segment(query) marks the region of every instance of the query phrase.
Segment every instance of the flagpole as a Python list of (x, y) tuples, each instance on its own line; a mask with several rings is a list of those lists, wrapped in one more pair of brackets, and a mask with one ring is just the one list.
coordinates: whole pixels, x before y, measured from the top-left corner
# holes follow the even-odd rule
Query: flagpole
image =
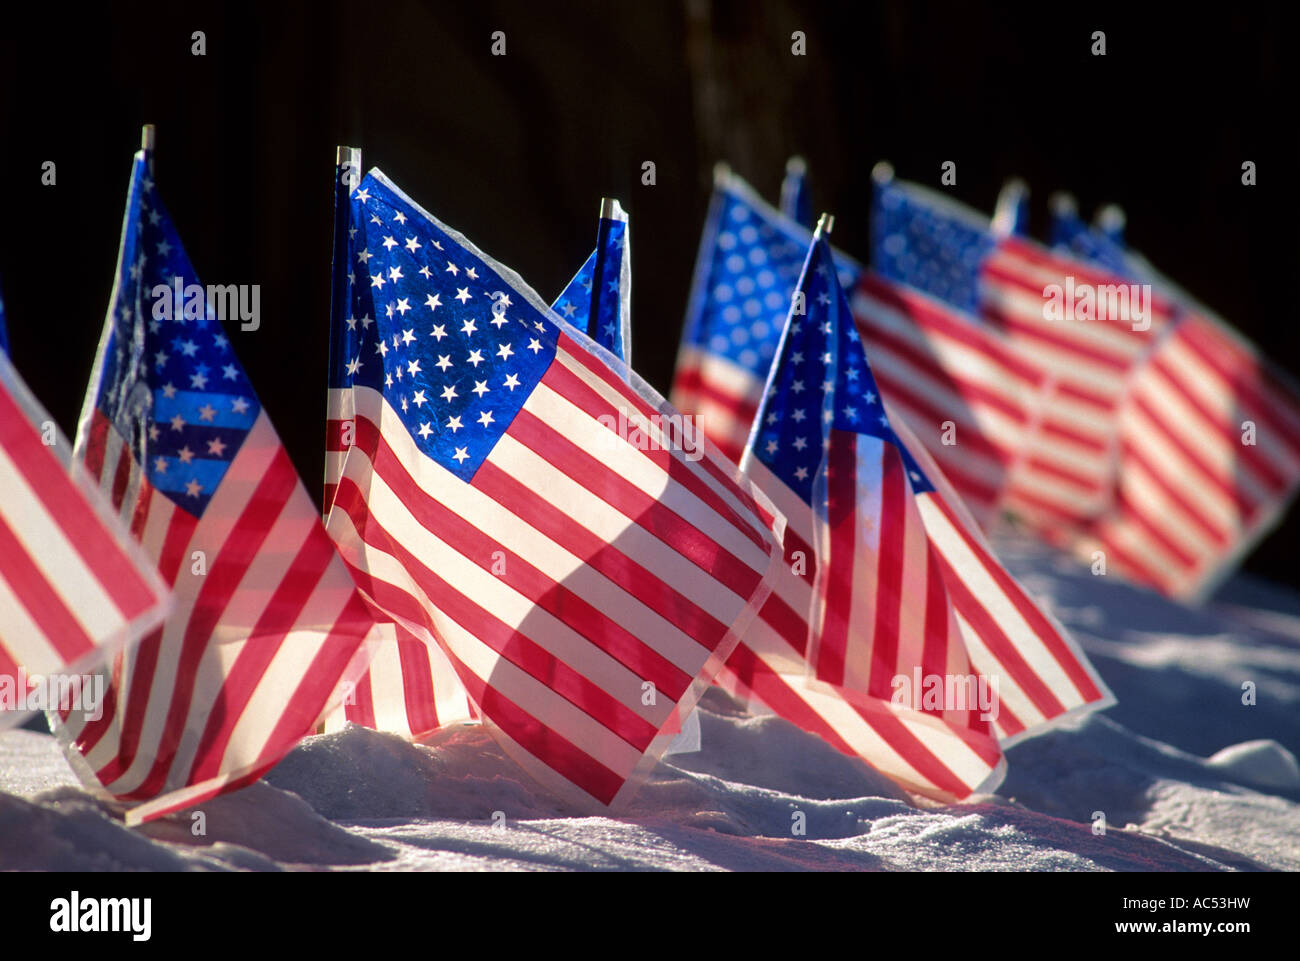
[(1093, 224), (1115, 242), (1122, 242), (1123, 235), (1126, 225), (1126, 214), (1121, 206), (1111, 203), (1103, 206), (1096, 212)]
[(154, 124), (146, 124), (142, 126), (141, 143), (141, 149), (144, 154), (151, 175), (154, 170), (154, 156), (156, 137), (156, 129)]
[[(342, 362), (345, 339), (345, 319), (348, 313), (351, 296), (347, 275), (350, 266), (347, 255), (350, 223), (350, 197), (360, 180), (361, 148), (339, 145), (336, 149), (336, 165), (334, 189), (334, 222), (331, 287), (328, 384), (336, 365)], [(329, 421), (336, 419), (332, 394), (327, 387), (327, 431)], [(327, 519), (330, 505), (322, 503), (323, 514)], [(327, 437), (327, 452), (331, 439)]]
[(1008, 237), (1024, 233), (1027, 225), (1027, 206), (1030, 191), (1027, 184), (1022, 178), (1012, 177), (1005, 182), (999, 194), (991, 224), (992, 233), (1000, 237)]
[(832, 232), (834, 224), (834, 216), (824, 212), (820, 217), (817, 224), (815, 232), (815, 239), (825, 235), (829, 235)]

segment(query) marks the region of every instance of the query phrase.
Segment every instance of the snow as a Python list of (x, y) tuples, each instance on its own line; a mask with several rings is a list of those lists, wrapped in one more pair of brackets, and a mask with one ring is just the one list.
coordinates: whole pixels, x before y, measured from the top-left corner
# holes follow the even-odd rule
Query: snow
[(773, 716), (751, 717), (719, 689), (707, 693), (699, 710), (702, 750), (665, 759), (620, 818), (580, 816), (539, 789), (477, 725), (446, 728), (423, 746), (356, 727), (306, 740), (260, 783), (203, 805), (206, 833), (197, 837), (188, 813), (129, 830), (118, 809), (83, 792), (51, 736), (26, 729), (0, 734), (0, 869), (115, 870), (1190, 870), (1300, 870), (1300, 595), (1240, 576), (1201, 609), (1186, 608), (1089, 572), (1033, 546), (1002, 544), (1007, 563), (1074, 633), (1120, 701), (1116, 707), (1017, 745), (1008, 752), (1009, 774), (996, 794), (946, 806), (914, 801), (870, 768)]

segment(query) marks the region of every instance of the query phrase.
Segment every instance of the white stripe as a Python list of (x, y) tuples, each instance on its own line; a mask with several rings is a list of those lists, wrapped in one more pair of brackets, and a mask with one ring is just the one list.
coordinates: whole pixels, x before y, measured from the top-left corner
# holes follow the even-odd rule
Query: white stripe
[(26, 547), (28, 560), (82, 629), (92, 640), (105, 637), (125, 626), (125, 619), (99, 579), (82, 558), (60, 525), (52, 516), (4, 449), (0, 447), (0, 491), (4, 492), (0, 512), (20, 543)]

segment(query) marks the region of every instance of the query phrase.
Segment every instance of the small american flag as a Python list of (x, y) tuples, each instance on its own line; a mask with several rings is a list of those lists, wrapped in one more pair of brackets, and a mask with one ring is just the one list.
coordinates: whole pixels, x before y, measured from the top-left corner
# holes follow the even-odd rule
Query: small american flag
[(0, 728), (20, 722), (27, 714), (19, 708), (21, 670), (27, 677), (78, 674), (95, 668), (104, 657), (156, 626), (166, 614), (167, 590), (148, 562), (130, 547), (120, 523), (108, 510), (98, 492), (66, 462), (70, 449), (0, 352), (0, 692)]
[(590, 349), (586, 336), (567, 325), (518, 278), (425, 212), (373, 169), (351, 197), (353, 314), (362, 316), (355, 354), (347, 360), (355, 397), (356, 445), (347, 453), (328, 526), (372, 603), (425, 642), (442, 646), (484, 718), (507, 750), (541, 782), (584, 803), (615, 804), (628, 795), (672, 740), (673, 714), (691, 707), (768, 594), (781, 543), (746, 484), (707, 454), (694, 459), (660, 418), (675, 411), (627, 382), (627, 369)]
[[(419, 741), (446, 724), (474, 720), (478, 715), (447, 657), (438, 646), (425, 643), (399, 624), (388, 622), (377, 624), (379, 641), (368, 668), (335, 711), (324, 720), (325, 732), (339, 730), (349, 722)], [(358, 355), (361, 340), (374, 320), (363, 310), (353, 311), (355, 263), (349, 264), (352, 237), (362, 228), (351, 221), (351, 195), (361, 178), (361, 150), (340, 145), (336, 160), (334, 210), (335, 216), (329, 368), (328, 373), (326, 451), (323, 509), (326, 523), (355, 431), (353, 383), (357, 368), (350, 361)]]
[[(779, 580), (759, 622), (730, 660), (727, 681), (792, 721), (863, 757), (912, 791), (938, 798), (959, 798), (996, 785), (1002, 770), (1000, 742), (1024, 736), (1065, 715), (1102, 706), (1111, 700), (1083, 655), (1000, 566), (940, 472), (903, 425), (893, 428), (831, 264), (830, 247), (820, 237), (811, 250), (800, 287), (807, 315), (794, 310), (751, 439), (744, 467), (787, 516), (787, 576)], [(916, 674), (950, 676), (997, 684), (1000, 706), (991, 719), (961, 703), (930, 707), (892, 703), (899, 679)], [(805, 666), (812, 681), (799, 680)]]
[(1115, 237), (1095, 227), (1089, 232), (1095, 246), (1107, 241), (1107, 263), (1119, 263), (1126, 278), (1150, 284), (1178, 305), (1179, 315), (1131, 377), (1120, 415), (1116, 507), (1096, 522), (1075, 547), (1086, 556), (1099, 547), (1122, 575), (1175, 597), (1200, 601), (1231, 571), (1236, 561), (1278, 520), (1300, 486), (1300, 388), (1223, 321), (1159, 273), (1142, 256), (1121, 247)]
[(876, 178), (872, 231), (872, 267), (892, 280), (924, 292), (964, 312), (979, 315), (994, 335), (1026, 365), (1036, 367), (1046, 382), (1038, 408), (1037, 428), (1023, 438), (1015, 471), (1009, 476), (1003, 505), (1044, 538), (1067, 547), (1112, 505), (1118, 444), (1119, 410), (1127, 379), (1174, 315), (1169, 301), (1156, 296), (1150, 305), (1150, 328), (1136, 331), (1128, 317), (1102, 315), (1092, 321), (1047, 319), (1044, 310), (1046, 288), (1052, 285), (1102, 290), (1127, 282), (1126, 278), (1021, 237), (999, 234), (988, 219), (943, 195), (885, 174)]
[(166, 623), (113, 664), (107, 704), (99, 721), (72, 712), (61, 730), (77, 771), (119, 801), (144, 802), (127, 813), (131, 823), (149, 820), (245, 785), (271, 768), (322, 716), (362, 668), (373, 620), (344, 567), (201, 287), (182, 299), (182, 311), (165, 312), (173, 290), (199, 284), (153, 181), (148, 152), (135, 154), (113, 295), (78, 434), (76, 451), (173, 591), (174, 608)]
[[(715, 176), (715, 188), (701, 241), (671, 395), (675, 407), (698, 416), (705, 432), (726, 456), (737, 462), (743, 453), (811, 236), (808, 230), (765, 203), (742, 179), (720, 167)], [(835, 254), (844, 287), (851, 287), (862, 269), (844, 255)]]
[(630, 364), (630, 347), (631, 261), (627, 214), (616, 200), (604, 200), (602, 204), (596, 248), (551, 307), (568, 322), (625, 363)]
[[(965, 675), (972, 675), (941, 572), (908, 485), (909, 456), (893, 436), (834, 270), (829, 246), (819, 233), (809, 250), (796, 297), (742, 466), (787, 517), (786, 567), (760, 617), (762, 623), (743, 638), (744, 651), (732, 656), (732, 673), (751, 687), (755, 661), (786, 680), (788, 686), (843, 700), (842, 710), (852, 721), (843, 728), (833, 716), (821, 721), (838, 735), (832, 744), (857, 742), (857, 751), (873, 766), (914, 792), (944, 799), (961, 798), (1000, 781), (1004, 761), (988, 721), (972, 710), (931, 712), (891, 703), (892, 678), (902, 672), (910, 681), (913, 663)], [(824, 684), (807, 684), (805, 674)], [(780, 702), (766, 705), (781, 712)]]

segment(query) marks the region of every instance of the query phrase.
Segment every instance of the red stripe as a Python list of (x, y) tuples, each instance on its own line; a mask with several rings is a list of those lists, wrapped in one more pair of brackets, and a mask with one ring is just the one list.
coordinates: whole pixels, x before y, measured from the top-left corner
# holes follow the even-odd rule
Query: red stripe
[(1011, 459), (1009, 453), (991, 439), (984, 431), (973, 408), (964, 403), (961, 390), (957, 389), (957, 399), (960, 406), (955, 410), (938, 407), (920, 392), (913, 390), (910, 384), (894, 379), (888, 372), (878, 372), (875, 379), (891, 404), (899, 400), (910, 410), (920, 429), (916, 432), (923, 436), (930, 435), (935, 428), (941, 428), (945, 421), (951, 421), (956, 429), (958, 442), (964, 450), (978, 456), (985, 456), (1000, 464), (1004, 464)]
[(107, 444), (107, 437), (110, 426), (109, 422), (97, 408), (92, 414), (83, 461), (90, 475), (102, 487), (102, 475)]
[(403, 702), (409, 730), (416, 739), (433, 731), (439, 727), (432, 673), (432, 666), (427, 645), (402, 626), (397, 625), (396, 643), (400, 664), (403, 689)]
[[(1157, 469), (1135, 444), (1125, 439), (1122, 448), (1124, 459), (1141, 467), (1147, 474), (1150, 481), (1174, 503), (1187, 520), (1197, 527), (1201, 534), (1225, 552), (1229, 549), (1229, 536), (1227, 532), (1211, 524), (1209, 517), (1184, 496), (1183, 492), (1170, 483), (1168, 475), (1168, 464), (1163, 465), (1164, 469)], [(1134, 503), (1132, 508), (1141, 514), (1145, 509)], [(1133, 474), (1130, 466), (1123, 472), (1129, 476)], [(1120, 483), (1120, 497), (1127, 485)]]
[[(374, 469), (419, 524), (472, 563), (493, 574), (527, 600), (541, 608), (644, 680), (649, 680), (675, 700), (680, 697), (692, 679), (629, 630), (625, 629), (575, 590), (551, 578), (514, 552), (508, 545), (495, 541), (474, 525), (426, 493), (381, 437), (372, 460)], [(596, 597), (609, 594), (604, 583), (590, 584), (588, 593)], [(504, 574), (493, 570), (498, 553), (504, 558)], [(575, 579), (582, 578), (581, 568), (569, 576)]]
[[(1267, 488), (1274, 492), (1285, 490), (1296, 480), (1284, 476), (1260, 452), (1258, 447), (1240, 443), (1240, 428), (1235, 416), (1232, 421), (1225, 422), (1224, 416), (1208, 409), (1199, 396), (1195, 395), (1180, 374), (1168, 368), (1162, 358), (1155, 358), (1149, 367), (1175, 397), (1198, 415), (1202, 423), (1199, 433), (1209, 433), (1240, 450), (1239, 457), (1246, 462)], [(1183, 441), (1180, 429), (1150, 408), (1148, 399), (1135, 391), (1134, 401), (1170, 441), (1175, 443), (1198, 471), (1227, 493), (1232, 494), (1238, 489), (1233, 478), (1224, 479), (1214, 476), (1211, 466), (1204, 462), (1204, 458), (1191, 453), (1189, 445)], [(1237, 407), (1237, 416), (1252, 413)]]
[(125, 556), (116, 539), (100, 521), (83, 495), (72, 483), (65, 467), (55, 459), (5, 390), (0, 389), (0, 443), (32, 492), (42, 504), (51, 521), (61, 530), (74, 550), (126, 620), (131, 620), (158, 602), (152, 589)]
[(735, 649), (726, 663), (727, 668), (748, 694), (756, 698), (779, 716), (802, 729), (818, 736), (840, 752), (856, 757), (857, 753), (838, 733), (834, 727), (797, 695), (785, 679), (774, 671), (742, 642)]
[[(185, 626), (174, 682), (171, 689), (159, 744), (147, 776), (138, 787), (120, 796), (135, 799), (153, 797), (163, 788), (178, 749), (191, 703), (199, 667), (215, 629), (246, 572), (296, 488), (299, 480), (282, 446), (278, 447), (270, 463), (204, 578)], [(117, 778), (100, 775), (101, 783), (108, 784)]]
[(0, 517), (0, 577), (6, 581), (18, 601), (41, 632), (46, 642), (54, 649), (66, 665), (72, 663), (96, 648), (95, 641), (84, 629), (41, 571), (35, 566), (27, 549), (1, 515)]
[(762, 579), (760, 573), (724, 549), (695, 525), (631, 483), (525, 409), (521, 410), (506, 433), (548, 461), (562, 473), (654, 535), (738, 596), (749, 597)]
[(301, 673), (298, 685), (277, 718), (257, 761), (265, 770), (279, 760), (290, 747), (303, 737), (311, 733), (337, 691), (341, 678), (374, 622), (373, 617), (359, 594), (353, 591), (348, 602), (314, 655), (311, 662)]
[(357, 682), (353, 692), (354, 696), (354, 703), (344, 705), (344, 714), (346, 719), (353, 722), (372, 729), (378, 728), (375, 714), (371, 674), (369, 668)]
[(759, 612), (759, 617), (766, 623), (793, 649), (801, 656), (806, 656), (809, 628), (807, 614), (798, 612), (788, 604), (777, 594), (773, 591)]
[[(726, 409), (735, 419), (738, 425), (745, 427), (751, 424), (760, 404), (750, 394), (736, 394), (705, 379), (698, 367), (687, 371), (680, 372), (674, 383), (674, 393), (682, 392), (700, 397)], [(760, 390), (763, 384), (755, 379), (755, 388)]]
[[(1043, 372), (1028, 360), (1017, 356), (977, 326), (975, 318), (957, 314), (925, 297), (906, 290), (868, 272), (862, 275), (858, 290), (875, 304), (905, 315), (927, 333), (960, 343), (984, 356), (1004, 370), (1005, 374), (1024, 381), (1027, 386), (1038, 387), (1044, 380)], [(860, 329), (885, 330), (870, 313), (854, 311)]]
[(881, 443), (881, 497), (879, 551), (877, 563), (876, 604), (868, 694), (889, 697), (897, 667), (901, 609), (904, 602), (904, 569), (906, 565), (907, 481), (899, 452), (891, 443)]
[[(395, 540), (369, 510), (358, 487), (346, 477), (341, 483), (336, 505), (347, 512), (366, 543), (395, 557), (443, 615), (458, 624), (471, 635), (633, 746), (644, 752), (655, 735), (655, 728), (613, 696), (544, 649), (525, 634), (490, 613), (433, 572)], [(383, 608), (421, 622), (428, 616), (408, 593), (399, 591), (406, 600), (401, 609), (394, 607), (391, 599), (379, 601)], [(378, 600), (383, 588), (380, 582), (366, 575), (367, 591)]]
[[(1132, 399), (1133, 407), (1143, 415), (1142, 429), (1156, 432), (1178, 451), (1184, 469), (1189, 470), (1200, 478), (1202, 482), (1221, 493), (1242, 515), (1250, 515), (1258, 506), (1232, 478), (1218, 476), (1202, 456), (1193, 449), (1180, 433), (1175, 432), (1171, 425), (1150, 403), (1141, 393), (1135, 393)], [(1141, 438), (1128, 436), (1135, 431), (1129, 430), (1123, 433), (1123, 452), (1127, 455), (1134, 450)]]
[(1200, 558), (1190, 553), (1154, 524), (1145, 507), (1137, 502), (1130, 494), (1127, 485), (1121, 485), (1117, 493), (1117, 501), (1124, 515), (1130, 518), (1141, 530), (1149, 542), (1153, 542), (1178, 565), (1187, 570), (1196, 569)]
[(124, 440), (118, 457), (111, 490), (111, 502), (115, 511), (120, 511), (133, 467), (133, 458)]
[(261, 684), (266, 673), (290, 632), (300, 625), (305, 607), (335, 555), (333, 544), (319, 525), (313, 525), (292, 562), (222, 680), (221, 691), (210, 710), (196, 750), (187, 783), (197, 783), (218, 773), (230, 739), (241, 715)]
[[(1144, 560), (1134, 555), (1115, 538), (1115, 531), (1109, 526), (1101, 533), (1101, 541), (1107, 554), (1117, 561), (1121, 570), (1127, 570), (1131, 578), (1139, 583), (1151, 586), (1168, 594), (1173, 594), (1182, 586), (1181, 582), (1175, 581), (1161, 571), (1146, 564)], [(1122, 516), (1115, 525), (1122, 524)]]
[[(1290, 387), (1280, 382), (1265, 360), (1245, 352), (1207, 321), (1195, 322), (1190, 319), (1183, 322), (1175, 335), (1197, 355), (1199, 360), (1217, 372), (1230, 386), (1240, 406), (1249, 407), (1257, 419), (1264, 421), (1280, 442), (1286, 444), (1292, 458), (1300, 457), (1300, 400)], [(1234, 371), (1227, 365), (1230, 359), (1240, 368)]]
[(678, 592), (615, 546), (578, 524), (489, 460), (483, 463), (472, 484), (494, 500), (630, 594), (639, 597), (646, 605), (711, 651), (728, 633), (729, 626)]
[[(134, 651), (130, 687), (125, 703), (126, 708), (116, 750), (118, 757), (111, 762), (108, 769), (115, 772), (114, 777), (129, 768), (135, 757), (159, 655), (164, 625), (140, 641)], [(197, 524), (197, 519), (186, 511), (176, 508), (169, 499), (159, 503), (171, 512), (158, 563), (159, 571), (165, 583), (174, 585)], [(115, 663), (118, 670), (105, 698), (105, 707), (99, 720), (87, 722), (76, 738), (77, 749), (84, 755), (88, 754), (116, 721), (118, 690), (121, 684), (120, 659)]]
[[(661, 449), (654, 444), (649, 444), (642, 454), (675, 482), (690, 492), (764, 552), (769, 549), (762, 534), (707, 484), (697, 471), (670, 451)], [(593, 418), (603, 415), (617, 417), (619, 413), (575, 374), (561, 364), (552, 364), (543, 378), (543, 383)], [(614, 428), (602, 424), (602, 428), (617, 436)], [(641, 411), (646, 416), (657, 413)], [(735, 488), (735, 483), (728, 483), (728, 487)]]
[(824, 597), (821, 613), (820, 633), (815, 674), (820, 680), (836, 685), (843, 685), (850, 645), (850, 629), (856, 554), (856, 535), (860, 520), (857, 508), (857, 479), (858, 435), (848, 431), (830, 430), (827, 456), (827, 493), (826, 540), (829, 550), (821, 568), (820, 589)]
[[(488, 718), (531, 754), (589, 794), (608, 803), (622, 786), (623, 778), (584, 752), (479, 678), (461, 663), (449, 649), (444, 648), (469, 696)], [(437, 633), (428, 612), (410, 595), (399, 588), (373, 578), (368, 572), (349, 566), (357, 583), (383, 608), (421, 624), (436, 637)], [(340, 487), (339, 507), (355, 518), (352, 509), (365, 512), (359, 492), (351, 481), (345, 480)]]
[[(942, 496), (933, 494), (934, 501), (984, 569), (1014, 606), (1030, 629), (1060, 666), (1083, 700), (1088, 703), (1101, 699), (1101, 693), (1087, 671), (1049, 620), (1005, 569), (984, 548), (967, 529)], [(966, 607), (961, 604), (956, 604), (958, 611), (970, 622)]]

